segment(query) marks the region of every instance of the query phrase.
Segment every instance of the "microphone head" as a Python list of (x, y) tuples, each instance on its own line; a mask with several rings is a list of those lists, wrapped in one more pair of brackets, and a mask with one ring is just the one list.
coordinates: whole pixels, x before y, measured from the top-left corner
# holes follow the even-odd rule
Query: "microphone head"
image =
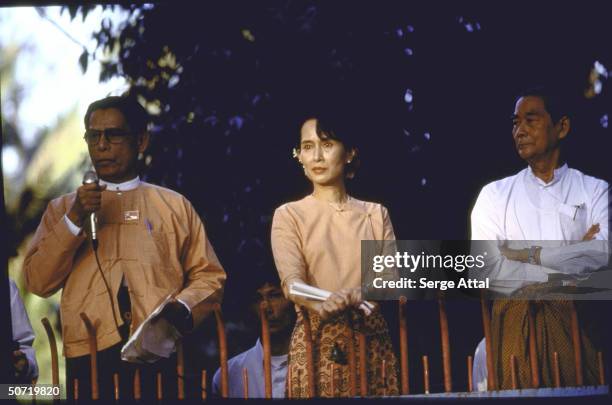
[(95, 183), (97, 184), (99, 180), (96, 172), (92, 170), (88, 170), (84, 175), (82, 184), (90, 184)]

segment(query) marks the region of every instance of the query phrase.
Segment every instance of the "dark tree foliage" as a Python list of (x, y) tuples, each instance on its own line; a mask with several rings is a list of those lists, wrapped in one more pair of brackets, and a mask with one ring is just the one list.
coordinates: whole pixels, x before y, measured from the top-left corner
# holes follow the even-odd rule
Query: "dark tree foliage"
[[(393, 85), (384, 76), (388, 74), (401, 78), (400, 68), (409, 66), (395, 32), (401, 25), (371, 16), (369, 7), (353, 5), (351, 14), (338, 5), (329, 8), (310, 2), (276, 1), (264, 5), (251, 2), (208, 2), (195, 9), (163, 3), (142, 12), (134, 25), (126, 25), (117, 37), (110, 37), (110, 28), (104, 22), (96, 37), (101, 47), (119, 47), (119, 62), (105, 63), (101, 80), (116, 74), (124, 75), (131, 83), (131, 91), (158, 105), (161, 113), (153, 118), (155, 141), (149, 152), (152, 159), (146, 170), (147, 180), (178, 190), (188, 196), (205, 220), (214, 245), (230, 275), (228, 291), (238, 292), (253, 286), (241, 280), (257, 280), (257, 273), (274, 271), (269, 246), (269, 227), (274, 208), (286, 201), (298, 198), (307, 193), (307, 185), (296, 162), (291, 157), (291, 150), (298, 138), (300, 119), (331, 99), (338, 101), (337, 108), (355, 110), (354, 117), (364, 142), (360, 145), (365, 164), (355, 187), (366, 190), (365, 184), (372, 185), (369, 197), (380, 200), (381, 182), (402, 154), (391, 152), (390, 167), (380, 168), (375, 164), (376, 152), (385, 152), (378, 146), (393, 119), (397, 130), (388, 137), (403, 145), (410, 144), (402, 130), (401, 124), (405, 84)], [(381, 100), (387, 100), (385, 108), (378, 109)], [(395, 52), (397, 61), (386, 63)], [(418, 186), (416, 170), (413, 183)]]
[[(594, 60), (612, 67), (609, 42), (612, 29), (595, 2), (572, 7), (550, 2), (365, 2), (278, 0), (265, 2), (229, 1), (197, 2), (197, 6), (164, 1), (151, 7), (132, 6), (135, 22), (121, 26), (116, 34), (109, 20), (102, 23), (95, 37), (100, 48), (116, 51), (119, 59), (104, 63), (101, 81), (120, 74), (131, 83), (131, 91), (160, 109), (153, 118), (154, 140), (144, 172), (146, 180), (177, 190), (189, 198), (203, 218), (212, 243), (228, 273), (224, 307), (227, 313), (240, 311), (263, 275), (274, 273), (269, 240), (271, 219), (275, 207), (308, 194), (308, 185), (290, 153), (298, 138), (300, 119), (324, 105), (334, 102), (337, 109), (353, 116), (363, 164), (350, 189), (355, 197), (382, 202), (389, 208), (397, 236), (404, 239), (460, 239), (469, 236), (469, 211), (480, 188), (489, 181), (512, 174), (523, 167), (513, 148), (509, 129), (514, 97), (521, 89), (540, 83), (568, 86), (579, 101), (576, 124), (569, 140), (569, 164), (595, 176), (610, 178), (604, 145), (609, 145), (610, 129), (602, 123), (611, 106), (603, 75), (604, 91), (595, 97), (584, 98)], [(481, 336), (477, 306), (457, 305), (452, 310), (470, 311), (470, 316), (451, 316), (451, 330), (463, 333), (453, 364), (462, 364)], [(418, 317), (419, 326), (430, 332), (410, 335), (418, 349), (436, 351), (438, 331), (431, 306), (430, 315)]]
[[(187, 194), (205, 220), (212, 239), (230, 273), (251, 274), (271, 267), (268, 241), (270, 218), (276, 205), (307, 193), (307, 185), (290, 153), (297, 139), (300, 119), (328, 100), (337, 100), (337, 109), (354, 113), (364, 165), (351, 191), (358, 196), (378, 200), (390, 206), (398, 234), (405, 238), (464, 237), (469, 203), (485, 180), (512, 173), (522, 165), (513, 152), (508, 126), (515, 94), (524, 87), (543, 82), (568, 85), (581, 100), (594, 60), (612, 65), (603, 32), (610, 29), (592, 8), (566, 9), (549, 4), (514, 10), (482, 3), (428, 5), (396, 2), (325, 2), (284, 0), (268, 2), (204, 2), (196, 8), (163, 2), (152, 7), (132, 7), (139, 15), (134, 24), (125, 24), (114, 36), (110, 21), (104, 21), (95, 36), (101, 48), (117, 50), (118, 60), (105, 63), (100, 80), (120, 74), (130, 82), (132, 91), (160, 108), (154, 119), (155, 143), (149, 152), (152, 159), (146, 170), (147, 179)], [(590, 112), (584, 131), (604, 131), (599, 119), (605, 114), (605, 94), (585, 102)], [(461, 195), (457, 208), (447, 207), (450, 218), (440, 221), (440, 212), (430, 215), (443, 195)], [(585, 169), (604, 175), (595, 163)], [(414, 101), (404, 100), (409, 88)]]

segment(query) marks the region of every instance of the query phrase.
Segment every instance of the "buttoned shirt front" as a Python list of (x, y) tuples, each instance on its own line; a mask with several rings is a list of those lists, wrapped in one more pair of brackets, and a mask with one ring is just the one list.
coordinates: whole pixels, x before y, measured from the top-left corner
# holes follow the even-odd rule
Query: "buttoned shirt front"
[[(582, 278), (608, 264), (609, 252), (608, 242), (609, 238), (609, 188), (607, 183), (564, 165), (554, 171), (553, 178), (548, 184), (535, 176), (529, 167), (515, 175), (487, 184), (480, 193), (471, 214), (472, 240), (495, 241), (498, 247), (503, 245), (511, 249), (524, 249), (536, 245), (541, 246), (540, 265), (508, 260), (500, 254), (499, 249), (492, 249), (487, 259), (487, 274), (490, 278), (492, 286), (502, 292), (509, 293), (527, 284), (547, 281), (550, 274), (558, 273), (577, 278)], [(593, 224), (599, 224), (600, 230), (592, 241), (581, 240)]]
[[(551, 274), (558, 274), (577, 279), (583, 279), (609, 264), (609, 206), (609, 184), (564, 165), (554, 170), (553, 179), (548, 183), (537, 177), (529, 166), (515, 175), (488, 184), (481, 190), (471, 215), (472, 240), (489, 241), (484, 244), (492, 247), (487, 262), (487, 276), (491, 278), (491, 286), (496, 291), (509, 294), (528, 284), (548, 281)], [(532, 264), (506, 259), (498, 249), (502, 244), (512, 249), (524, 249), (536, 245), (542, 246), (540, 254), (540, 265)], [(487, 375), (485, 339), (479, 343), (474, 359), (473, 378), (477, 390), (486, 390), (486, 379)], [(582, 241), (583, 237), (593, 224), (599, 224), (600, 230), (592, 241)]]
[[(116, 297), (122, 280), (127, 283), (132, 306), (130, 332), (134, 331), (161, 301), (170, 294), (176, 294), (176, 298), (188, 306), (191, 311), (195, 325), (199, 324), (210, 309), (208, 304), (220, 300), (223, 289), (225, 274), (208, 239), (204, 226), (192, 205), (179, 193), (136, 180), (119, 185), (109, 184), (102, 194), (102, 204), (98, 213), (98, 254), (102, 271), (110, 287), (112, 296)], [(67, 357), (75, 357), (87, 354), (89, 350), (87, 331), (80, 316), (81, 312), (85, 313), (95, 325), (99, 351), (119, 342), (121, 338), (115, 326), (107, 290), (99, 271), (94, 253), (83, 232), (73, 233), (67, 221), (66, 215), (77, 196), (72, 192), (50, 202), (26, 254), (23, 264), (27, 289), (45, 298), (62, 288), (61, 311), (64, 352)], [(118, 306), (115, 299), (114, 309), (121, 325)]]

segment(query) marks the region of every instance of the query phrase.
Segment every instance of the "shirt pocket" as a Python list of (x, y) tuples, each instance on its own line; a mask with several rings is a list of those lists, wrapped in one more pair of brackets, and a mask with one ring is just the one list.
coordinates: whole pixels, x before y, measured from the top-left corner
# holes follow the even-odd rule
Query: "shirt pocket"
[(145, 234), (141, 245), (142, 249), (140, 249), (140, 258), (143, 263), (148, 263), (164, 267), (171, 267), (170, 265), (172, 261), (171, 241), (175, 240), (175, 234), (170, 232), (158, 231), (150, 231)]
[(588, 229), (586, 204), (581, 203), (579, 204), (560, 204), (559, 209), (559, 217), (561, 230), (564, 241), (581, 241)]

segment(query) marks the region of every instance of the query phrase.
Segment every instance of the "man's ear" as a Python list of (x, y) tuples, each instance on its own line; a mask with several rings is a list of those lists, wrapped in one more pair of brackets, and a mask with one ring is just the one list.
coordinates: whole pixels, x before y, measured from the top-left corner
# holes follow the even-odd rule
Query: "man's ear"
[(144, 153), (144, 152), (148, 147), (150, 139), (150, 134), (147, 130), (139, 135), (137, 140), (138, 142), (138, 152), (140, 153)]
[(562, 116), (559, 120), (556, 125), (557, 129), (559, 132), (559, 139), (562, 139), (566, 137), (569, 132), (571, 127), (570, 118), (566, 116)]

